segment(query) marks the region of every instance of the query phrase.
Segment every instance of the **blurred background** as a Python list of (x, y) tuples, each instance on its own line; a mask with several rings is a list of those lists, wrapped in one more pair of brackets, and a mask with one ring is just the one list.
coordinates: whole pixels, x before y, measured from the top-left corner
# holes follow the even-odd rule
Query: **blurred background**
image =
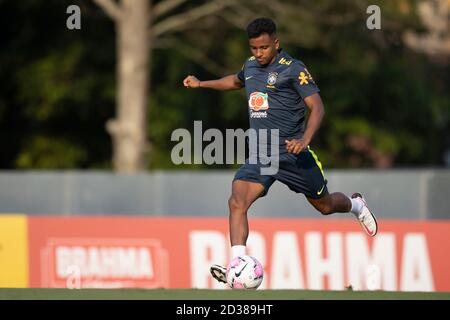
[[(330, 191), (363, 192), (379, 218), (417, 220), (450, 219), (450, 0), (341, 0), (262, 1), (254, 0), (222, 0), (200, 1), (172, 0), (0, 0), (0, 212), (33, 215), (65, 215), (228, 216), (227, 202), (234, 173), (239, 165), (173, 164), (170, 153), (176, 142), (170, 140), (172, 132), (181, 127), (193, 132), (194, 121), (202, 121), (203, 129), (248, 129), (248, 113), (244, 90), (229, 92), (184, 89), (181, 81), (191, 73), (203, 81), (238, 72), (250, 54), (245, 28), (255, 17), (266, 16), (276, 20), (281, 46), (292, 56), (303, 61), (319, 86), (326, 112), (321, 128), (311, 145), (324, 167)], [(322, 219), (302, 197), (291, 192), (282, 184), (275, 184), (267, 197), (257, 202), (250, 212), (257, 217), (311, 217)], [(379, 29), (368, 28), (379, 13)], [(367, 10), (374, 4), (380, 11)], [(341, 219), (343, 215), (333, 215), (332, 219)]]
[[(447, 170), (450, 166), (450, 122), (449, 65), (450, 59), (449, 0), (352, 1), (213, 1), (151, 0), (4, 1), (0, 2), (1, 39), (0, 151), (0, 168), (6, 171), (0, 184), (3, 196), (9, 191), (18, 195), (12, 202), (2, 197), (3, 211), (138, 213), (164, 212), (193, 214), (212, 211), (210, 207), (202, 211), (195, 203), (175, 208), (154, 204), (162, 201), (164, 186), (171, 183), (171, 177), (187, 176), (189, 183), (195, 186), (186, 197), (196, 200), (195, 189), (206, 185), (201, 179), (209, 169), (208, 177), (219, 179), (214, 185), (220, 193), (216, 199), (225, 205), (213, 212), (225, 213), (230, 174), (240, 165), (174, 164), (169, 156), (176, 142), (171, 141), (171, 134), (177, 127), (193, 131), (194, 121), (202, 121), (203, 132), (209, 128), (226, 129), (249, 128), (244, 90), (223, 93), (210, 90), (185, 90), (181, 84), (185, 76), (193, 74), (205, 81), (238, 72), (249, 53), (245, 28), (254, 17), (269, 16), (277, 22), (282, 48), (306, 64), (320, 88), (327, 114), (312, 145), (328, 174), (331, 189), (354, 190), (353, 176), (370, 175), (361, 179), (369, 191), (378, 186), (404, 207), (389, 210), (412, 212), (416, 215), (448, 215), (448, 200), (443, 198), (450, 188)], [(112, 203), (118, 197), (105, 195), (112, 186), (104, 180), (112, 177), (110, 173), (140, 173), (138, 180), (147, 183), (145, 190), (160, 189), (161, 196), (142, 206)], [(95, 182), (98, 195), (111, 205), (84, 206), (76, 196), (78, 184), (91, 185)], [(34, 180), (41, 190), (42, 182), (54, 195), (63, 192), (56, 201), (75, 197), (71, 203), (52, 207), (47, 196), (29, 195), (25, 189), (32, 189)], [(368, 25), (377, 20), (368, 6), (376, 4), (379, 9), (379, 29), (369, 29)], [(20, 180), (28, 186), (19, 193), (11, 190), (11, 184)], [(144, 202), (155, 193), (145, 191), (140, 195), (133, 191), (128, 196), (140, 198)], [(395, 176), (394, 180), (407, 179), (401, 187), (387, 181)], [(429, 206), (427, 202), (436, 203), (433, 212), (418, 212)], [(127, 176), (116, 180), (127, 189)], [(55, 169), (58, 174), (41, 179)], [(39, 210), (40, 200), (47, 204)]]

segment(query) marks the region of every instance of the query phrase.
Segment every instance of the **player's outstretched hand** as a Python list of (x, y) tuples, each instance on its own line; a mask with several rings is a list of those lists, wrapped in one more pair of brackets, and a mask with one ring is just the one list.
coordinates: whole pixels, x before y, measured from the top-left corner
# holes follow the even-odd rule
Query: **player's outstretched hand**
[(286, 148), (289, 153), (298, 154), (304, 149), (307, 148), (308, 144), (307, 142), (302, 139), (293, 139), (291, 140), (285, 140), (286, 146)]
[(187, 88), (199, 88), (200, 86), (200, 82), (195, 76), (191, 75), (188, 75), (183, 81), (184, 86)]

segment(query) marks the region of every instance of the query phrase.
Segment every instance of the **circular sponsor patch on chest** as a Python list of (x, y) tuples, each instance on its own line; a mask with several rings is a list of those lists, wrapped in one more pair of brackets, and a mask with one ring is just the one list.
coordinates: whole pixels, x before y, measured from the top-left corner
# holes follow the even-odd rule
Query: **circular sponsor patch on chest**
[(266, 93), (258, 92), (254, 92), (250, 94), (248, 103), (251, 110), (256, 111), (262, 110), (266, 110), (269, 108), (268, 101), (268, 94)]

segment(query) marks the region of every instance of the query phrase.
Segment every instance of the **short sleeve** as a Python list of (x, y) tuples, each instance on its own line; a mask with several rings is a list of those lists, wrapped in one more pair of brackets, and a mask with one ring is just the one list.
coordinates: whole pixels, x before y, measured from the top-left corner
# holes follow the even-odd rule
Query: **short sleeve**
[(303, 99), (307, 98), (309, 96), (320, 91), (318, 87), (314, 81), (313, 78), (303, 63), (297, 61), (292, 67), (291, 74), (293, 85), (295, 89)]
[(245, 63), (244, 63), (241, 69), (238, 73), (237, 75), (238, 79), (244, 84), (245, 87), (245, 76), (244, 71), (245, 67)]

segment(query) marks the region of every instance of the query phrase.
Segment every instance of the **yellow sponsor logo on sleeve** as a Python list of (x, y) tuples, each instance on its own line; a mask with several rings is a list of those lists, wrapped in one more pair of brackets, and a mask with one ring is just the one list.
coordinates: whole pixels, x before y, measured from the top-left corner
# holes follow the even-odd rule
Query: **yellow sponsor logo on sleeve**
[(27, 227), (27, 217), (24, 215), (20, 215), (0, 214), (0, 287), (10, 287), (19, 288), (28, 287), (28, 250)]
[(300, 72), (299, 76), (300, 84), (301, 85), (308, 84), (308, 78), (305, 74), (304, 72)]

